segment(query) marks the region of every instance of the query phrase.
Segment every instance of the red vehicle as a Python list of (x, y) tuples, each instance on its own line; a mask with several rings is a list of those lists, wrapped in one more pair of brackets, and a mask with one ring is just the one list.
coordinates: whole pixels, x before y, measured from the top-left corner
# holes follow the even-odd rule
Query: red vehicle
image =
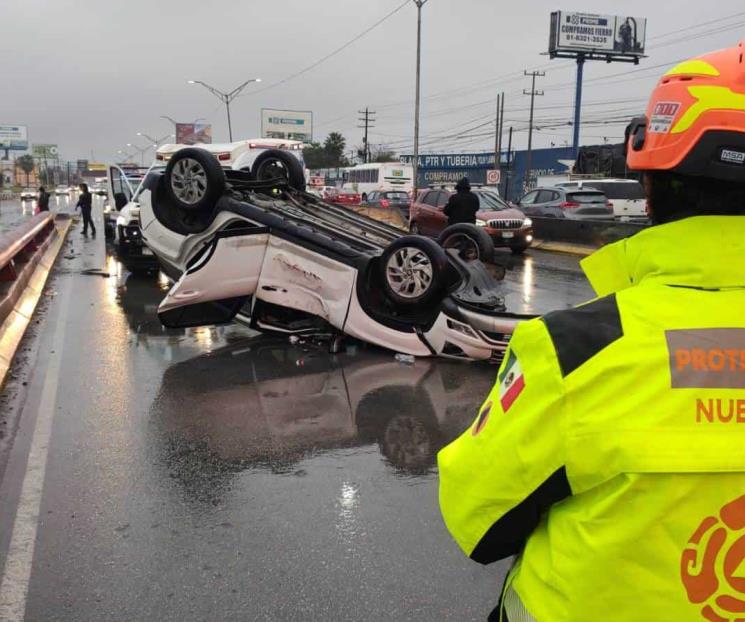
[[(476, 225), (480, 226), (491, 238), (495, 247), (509, 247), (513, 254), (521, 254), (529, 247), (533, 239), (532, 221), (522, 212), (505, 201), (495, 192), (484, 188), (475, 188), (471, 191), (479, 198), (480, 208), (476, 215)], [(410, 213), (410, 230), (413, 233), (437, 238), (448, 225), (448, 218), (442, 211), (454, 191), (443, 189), (427, 189), (419, 191), (416, 201), (411, 204)]]
[(361, 202), (361, 195), (358, 193), (338, 190), (340, 191), (333, 191), (326, 193), (323, 199), (335, 204), (347, 206), (359, 206)]

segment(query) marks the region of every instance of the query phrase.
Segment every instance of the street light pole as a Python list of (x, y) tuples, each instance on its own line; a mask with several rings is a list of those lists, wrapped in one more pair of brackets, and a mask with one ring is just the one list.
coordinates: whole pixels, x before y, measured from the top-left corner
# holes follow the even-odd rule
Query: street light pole
[(166, 139), (175, 137), (174, 133), (163, 136), (159, 138), (154, 138), (142, 132), (137, 132), (137, 136), (143, 137), (149, 140), (157, 147)]
[(147, 145), (143, 148), (138, 147), (138, 146), (128, 142), (126, 146), (134, 148), (140, 155), (141, 159), (141, 166), (144, 167), (144, 155), (147, 150), (153, 147), (157, 149), (157, 145)]
[(212, 93), (225, 104), (226, 108), (229, 134), (229, 142), (232, 142), (232, 130), (230, 112), (230, 104), (247, 85), (253, 82), (261, 82), (261, 78), (253, 78), (246, 81), (231, 91), (227, 92), (223, 92), (215, 88), (200, 80), (188, 80), (188, 84), (200, 84)]
[(416, 62), (416, 82), (415, 105), (414, 134), (413, 176), (413, 185), (414, 195), (413, 200), (416, 200), (416, 194), (418, 183), (418, 167), (419, 145), (420, 98), (420, 78), (421, 56), (421, 9), (427, 0), (414, 0), (417, 7), (417, 39)]

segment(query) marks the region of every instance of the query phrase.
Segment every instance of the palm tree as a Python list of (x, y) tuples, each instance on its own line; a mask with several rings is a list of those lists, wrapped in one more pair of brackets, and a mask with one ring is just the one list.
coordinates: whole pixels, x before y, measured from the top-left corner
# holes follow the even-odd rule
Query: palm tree
[(16, 159), (17, 166), (25, 173), (26, 177), (26, 188), (29, 184), (29, 174), (34, 171), (35, 163), (33, 158), (30, 154), (25, 154)]

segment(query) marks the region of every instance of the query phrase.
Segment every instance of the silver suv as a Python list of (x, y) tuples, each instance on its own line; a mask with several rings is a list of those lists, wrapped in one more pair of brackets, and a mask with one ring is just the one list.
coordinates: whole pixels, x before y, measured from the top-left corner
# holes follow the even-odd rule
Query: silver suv
[(569, 189), (557, 187), (536, 188), (525, 194), (517, 203), (518, 207), (529, 217), (563, 218), (577, 220), (614, 220), (613, 207), (603, 192), (587, 187), (580, 189)]

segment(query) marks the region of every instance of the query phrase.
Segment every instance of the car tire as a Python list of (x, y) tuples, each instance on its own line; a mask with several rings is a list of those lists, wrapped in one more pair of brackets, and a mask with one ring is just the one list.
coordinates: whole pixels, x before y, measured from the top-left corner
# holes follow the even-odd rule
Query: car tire
[(220, 164), (214, 155), (203, 149), (191, 147), (178, 150), (168, 162), (164, 177), (166, 192), (170, 200), (181, 210), (191, 212), (198, 212), (211, 210), (225, 190), (225, 174)]
[(386, 296), (397, 305), (408, 308), (427, 305), (441, 294), (445, 283), (445, 272), (448, 266), (448, 259), (444, 250), (433, 240), (420, 236), (409, 235), (394, 240), (384, 251), (380, 259), (379, 267)]
[(510, 249), (512, 254), (515, 255), (522, 255), (527, 249), (529, 245), (525, 244), (521, 244), (523, 245), (519, 245), (511, 246)]
[(419, 227), (417, 223), (416, 222), (412, 222), (411, 224), (410, 222), (409, 230), (412, 235), (420, 235)]
[(494, 255), (494, 245), (490, 236), (482, 229), (475, 225), (467, 223), (459, 223), (448, 227), (442, 231), (437, 240), (444, 249), (455, 248), (461, 258), (467, 261), (481, 260), (487, 262), (492, 262)]
[[(269, 149), (258, 155), (251, 168), (251, 173), (253, 178), (258, 181), (284, 178), (290, 187), (300, 191), (304, 191), (306, 186), (305, 181), (305, 174), (302, 166), (296, 157), (287, 151), (276, 149)], [(279, 171), (279, 178), (277, 174)]]

